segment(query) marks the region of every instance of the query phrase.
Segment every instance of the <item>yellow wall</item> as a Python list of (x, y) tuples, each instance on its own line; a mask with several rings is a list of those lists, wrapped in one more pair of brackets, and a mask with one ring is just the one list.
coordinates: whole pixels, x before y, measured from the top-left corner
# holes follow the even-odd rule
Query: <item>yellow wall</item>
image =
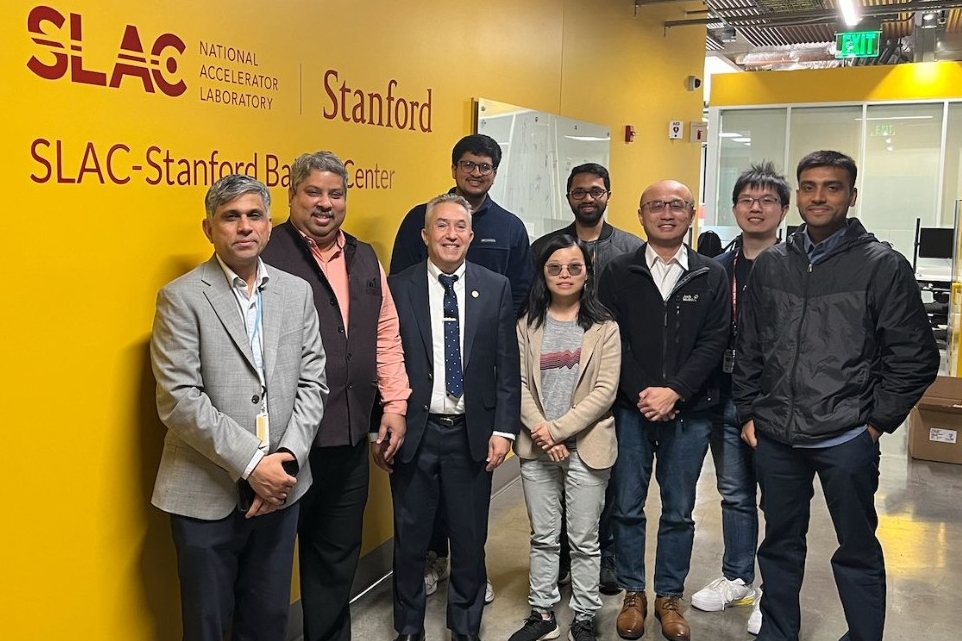
[[(700, 120), (701, 94), (684, 90), (684, 78), (702, 69), (704, 28), (661, 30), (664, 19), (681, 17), (686, 4), (657, 5), (633, 15), (632, 3), (621, 0), (492, 0), (475, 8), (439, 0), (266, 3), (254, 0), (146, 3), (84, 0), (53, 0), (49, 5), (62, 15), (79, 15), (81, 69), (111, 73), (126, 26), (134, 26), (148, 52), (157, 35), (172, 32), (187, 45), (166, 73), (186, 80), (188, 90), (178, 98), (144, 91), (140, 80), (123, 78), (118, 89), (37, 76), (26, 67), (33, 55), (47, 65), (70, 48), (69, 29), (45, 26), (47, 38), (67, 48), (33, 42), (26, 19), (38, 2), (8, 0), (0, 6), (2, 31), (3, 173), (12, 233), (6, 244), (5, 312), (1, 316), (8, 501), (0, 539), (2, 638), (13, 641), (71, 638), (167, 641), (179, 637), (179, 614), (173, 551), (166, 517), (148, 504), (163, 434), (154, 409), (147, 345), (157, 288), (210, 255), (200, 228), (205, 185), (147, 185), (146, 150), (155, 145), (176, 157), (251, 160), (256, 152), (261, 169), (268, 153), (287, 162), (302, 151), (328, 147), (361, 166), (395, 170), (393, 189), (351, 191), (347, 229), (373, 242), (385, 262), (399, 218), (410, 206), (450, 187), (449, 154), (453, 142), (473, 129), (472, 98), (481, 96), (611, 126), (612, 222), (638, 232), (637, 197), (646, 184), (669, 175), (697, 186), (699, 145), (667, 139), (668, 120)], [(348, 85), (384, 92), (391, 77), (398, 80), (397, 94), (420, 100), (432, 89), (432, 132), (423, 133), (327, 120), (323, 73), (333, 68)], [(259, 71), (279, 79), (270, 111), (201, 102), (203, 63), (250, 69), (201, 56), (200, 41), (256, 51)], [(368, 550), (390, 536), (390, 518), (384, 477), (377, 475), (364, 546)], [(59, 140), (63, 178), (84, 178), (78, 183), (58, 182), (30, 152), (55, 165)], [(113, 157), (122, 184), (111, 184), (104, 156), (113, 145), (124, 146)], [(275, 222), (287, 218), (285, 189), (273, 187)], [(639, 136), (631, 146), (621, 142), (624, 124), (634, 124)]]
[(944, 99), (962, 97), (962, 62), (929, 62), (888, 66), (845, 67), (830, 69), (719, 74), (712, 77), (710, 107), (812, 103)]

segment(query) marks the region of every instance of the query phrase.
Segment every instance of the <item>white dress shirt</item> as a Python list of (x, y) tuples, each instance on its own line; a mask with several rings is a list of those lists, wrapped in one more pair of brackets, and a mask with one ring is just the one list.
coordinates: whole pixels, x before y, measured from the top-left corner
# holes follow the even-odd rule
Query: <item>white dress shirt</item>
[(655, 251), (649, 242), (646, 246), (646, 261), (655, 283), (659, 290), (663, 300), (667, 300), (682, 274), (688, 270), (688, 257), (686, 245), (682, 244), (672, 258), (667, 261), (663, 260)]
[[(434, 374), (429, 412), (435, 414), (465, 414), (464, 395), (456, 399), (449, 395), (446, 390), (443, 298), (444, 298), (445, 288), (438, 278), (443, 272), (429, 260), (427, 262), (429, 305), (431, 320), (433, 367)], [(465, 300), (467, 289), (465, 281), (465, 266), (463, 262), (450, 276), (458, 276), (453, 286), (457, 298), (460, 348), (463, 372), (464, 363)], [(496, 430), (492, 433), (514, 441), (514, 434)]]

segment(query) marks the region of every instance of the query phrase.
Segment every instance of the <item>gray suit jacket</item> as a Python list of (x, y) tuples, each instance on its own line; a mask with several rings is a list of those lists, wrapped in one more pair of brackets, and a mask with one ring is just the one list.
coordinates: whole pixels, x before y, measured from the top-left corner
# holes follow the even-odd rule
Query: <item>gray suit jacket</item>
[[(260, 410), (261, 385), (253, 361), (250, 344), (234, 295), (215, 256), (208, 261), (165, 286), (159, 293), (151, 343), (151, 355), (159, 416), (168, 429), (151, 503), (169, 513), (209, 520), (225, 518), (236, 506), (238, 498), (236, 483), (256, 452), (255, 419)], [(293, 505), (312, 483), (308, 454), (323, 413), (327, 392), (324, 353), (310, 287), (304, 280), (267, 266), (269, 280), (262, 290), (264, 355), (270, 429), (270, 453), (282, 447), (293, 453), (300, 466), (296, 484), (285, 505)]]

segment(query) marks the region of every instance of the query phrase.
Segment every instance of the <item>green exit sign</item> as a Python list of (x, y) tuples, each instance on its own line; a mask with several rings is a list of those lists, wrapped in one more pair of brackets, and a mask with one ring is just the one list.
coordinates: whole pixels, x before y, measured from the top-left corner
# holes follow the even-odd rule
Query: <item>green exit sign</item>
[(861, 31), (859, 32), (836, 32), (836, 58), (860, 58), (877, 57), (879, 54), (881, 31)]

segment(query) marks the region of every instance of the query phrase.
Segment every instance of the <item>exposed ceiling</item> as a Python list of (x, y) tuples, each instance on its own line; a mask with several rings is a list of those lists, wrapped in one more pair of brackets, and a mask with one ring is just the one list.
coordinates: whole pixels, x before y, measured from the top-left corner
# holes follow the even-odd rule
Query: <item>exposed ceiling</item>
[[(894, 64), (927, 60), (962, 60), (962, 0), (856, 0), (862, 20), (857, 27), (846, 27), (838, 17), (837, 0), (703, 0), (701, 9), (691, 9), (693, 2), (684, 5), (690, 8), (679, 12), (679, 18), (664, 22), (665, 29), (702, 23), (707, 26), (706, 53), (723, 56), (744, 69), (788, 69), (875, 64)], [(878, 55), (874, 57), (835, 59), (836, 31), (881, 30)], [(663, 2), (667, 0), (636, 0), (636, 6)]]

